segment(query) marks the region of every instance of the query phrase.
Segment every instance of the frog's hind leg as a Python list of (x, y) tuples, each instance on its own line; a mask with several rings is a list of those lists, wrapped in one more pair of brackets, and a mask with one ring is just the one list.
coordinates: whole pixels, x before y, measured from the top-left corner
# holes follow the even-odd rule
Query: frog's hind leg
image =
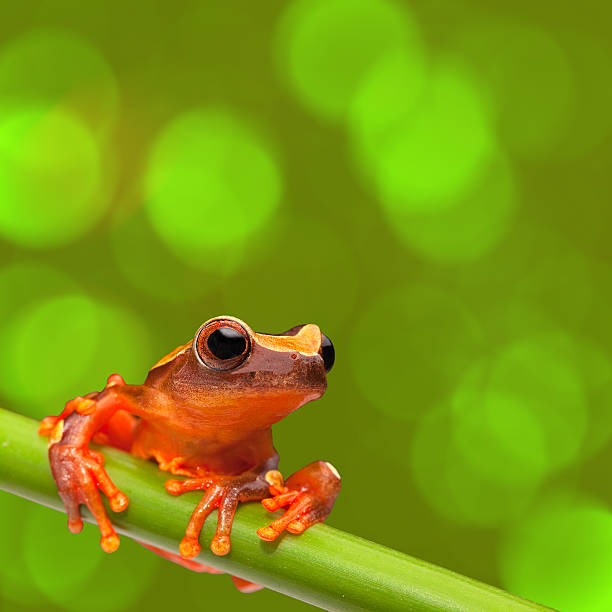
[(111, 446), (128, 452), (131, 450), (139, 420), (139, 419), (125, 410), (120, 409), (115, 412), (106, 424), (102, 426), (94, 436), (93, 441), (97, 443)]
[(223, 574), (224, 572), (190, 559), (186, 559), (175, 553), (170, 552), (152, 545), (141, 542), (137, 542), (144, 547), (167, 560), (179, 565), (194, 572), (216, 574)]
[[(178, 554), (167, 551), (152, 545), (138, 542), (143, 546), (154, 553), (172, 562), (192, 571), (200, 573), (223, 574), (224, 572), (190, 559), (185, 559)], [(238, 590), (243, 593), (251, 593), (263, 589), (263, 587), (247, 580), (235, 576), (231, 576), (232, 581)]]
[(249, 581), (245, 579), (240, 578), (236, 576), (230, 576), (235, 586), (240, 592), (245, 593), (252, 593), (260, 590), (265, 588), (261, 586)]

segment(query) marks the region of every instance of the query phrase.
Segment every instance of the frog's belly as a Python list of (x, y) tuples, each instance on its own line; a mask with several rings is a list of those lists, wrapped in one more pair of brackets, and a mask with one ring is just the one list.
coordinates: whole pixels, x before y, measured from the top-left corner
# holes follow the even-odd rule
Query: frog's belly
[(178, 475), (203, 478), (219, 475), (237, 475), (252, 469), (269, 457), (268, 453), (249, 442), (225, 447), (211, 441), (202, 439), (186, 439), (161, 430), (142, 420), (137, 429), (131, 449), (133, 455), (147, 459), (154, 459), (162, 470)]

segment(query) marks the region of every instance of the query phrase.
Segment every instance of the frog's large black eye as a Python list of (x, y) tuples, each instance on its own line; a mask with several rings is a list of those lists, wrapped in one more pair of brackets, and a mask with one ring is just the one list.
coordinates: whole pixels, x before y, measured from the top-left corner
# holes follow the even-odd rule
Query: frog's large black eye
[(240, 356), (246, 350), (247, 346), (246, 339), (242, 333), (230, 327), (220, 327), (208, 336), (207, 344), (210, 351), (217, 358), (223, 360), (231, 359)]
[(321, 333), (321, 355), (323, 359), (324, 365), (326, 372), (330, 371), (334, 363), (335, 359), (335, 351), (332, 343), (330, 339), (325, 335)]
[(229, 371), (237, 368), (247, 360), (251, 353), (251, 346), (250, 333), (239, 320), (216, 318), (209, 321), (200, 327), (195, 337), (193, 346), (196, 357), (201, 364), (213, 370), (220, 371)]

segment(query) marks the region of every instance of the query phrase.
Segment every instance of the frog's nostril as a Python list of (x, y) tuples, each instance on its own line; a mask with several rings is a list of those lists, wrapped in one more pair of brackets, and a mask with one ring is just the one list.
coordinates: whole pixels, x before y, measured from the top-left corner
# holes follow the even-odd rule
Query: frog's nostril
[(325, 334), (321, 334), (321, 347), (320, 351), (323, 359), (325, 370), (327, 373), (331, 370), (335, 360), (335, 351), (333, 345), (331, 341)]

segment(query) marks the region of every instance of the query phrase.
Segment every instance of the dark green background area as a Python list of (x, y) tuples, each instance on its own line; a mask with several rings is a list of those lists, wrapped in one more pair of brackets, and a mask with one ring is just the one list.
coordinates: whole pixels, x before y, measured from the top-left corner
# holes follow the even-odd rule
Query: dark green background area
[[(612, 610), (612, 494), (607, 472), (612, 455), (612, 364), (610, 198), (612, 75), (611, 15), (604, 3), (352, 0), (303, 0), (291, 2), (8, 2), (0, 0), (0, 395), (2, 406), (37, 418), (60, 412), (66, 399), (101, 388), (110, 372), (141, 383), (153, 362), (187, 340), (209, 317), (232, 313), (260, 332), (279, 332), (300, 323), (315, 322), (335, 342), (336, 358), (325, 396), (274, 426), (275, 438), (285, 475), (316, 459), (330, 460), (342, 473), (343, 487), (329, 524), (561, 609), (584, 612)], [(91, 525), (78, 537), (68, 534), (63, 516), (1, 494), (0, 607), (7, 610), (166, 610), (170, 608), (305, 609), (306, 605), (270, 591), (241, 596), (227, 577), (194, 574), (164, 561), (124, 538), (117, 554), (103, 555)]]

